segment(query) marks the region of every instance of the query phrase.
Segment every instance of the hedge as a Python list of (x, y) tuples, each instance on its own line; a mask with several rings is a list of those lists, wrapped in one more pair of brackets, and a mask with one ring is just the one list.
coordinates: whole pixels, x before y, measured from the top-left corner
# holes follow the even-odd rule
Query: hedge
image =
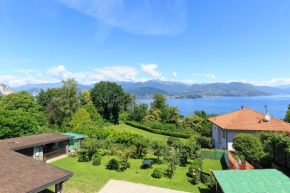
[(184, 138), (186, 139), (191, 137), (191, 135), (177, 132), (164, 131), (164, 130), (153, 129), (148, 127), (134, 122), (128, 121), (127, 121), (124, 123), (130, 126), (138, 128), (152, 133), (163, 135), (176, 137), (180, 138)]

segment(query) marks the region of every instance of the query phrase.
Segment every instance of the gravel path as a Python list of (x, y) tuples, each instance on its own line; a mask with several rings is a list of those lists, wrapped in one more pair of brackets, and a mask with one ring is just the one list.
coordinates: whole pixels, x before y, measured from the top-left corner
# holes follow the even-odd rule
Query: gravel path
[(138, 184), (129, 182), (113, 180), (110, 180), (103, 188), (99, 193), (187, 193), (185, 192), (168, 189), (151, 186), (146, 185), (142, 184)]

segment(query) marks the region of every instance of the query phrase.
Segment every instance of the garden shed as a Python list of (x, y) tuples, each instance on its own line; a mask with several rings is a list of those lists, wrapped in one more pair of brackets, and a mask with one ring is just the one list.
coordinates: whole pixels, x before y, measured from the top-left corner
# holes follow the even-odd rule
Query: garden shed
[(71, 136), (74, 138), (70, 140), (69, 145), (69, 150), (79, 150), (81, 146), (83, 140), (87, 137), (89, 136), (80, 134), (73, 133), (61, 133), (64, 135)]
[(255, 169), (253, 170), (226, 170), (222, 171), (220, 170), (216, 170), (212, 171), (214, 177), (216, 181), (216, 188), (217, 192), (229, 193), (262, 192), (290, 192), (290, 178), (289, 178), (281, 172), (275, 169)]

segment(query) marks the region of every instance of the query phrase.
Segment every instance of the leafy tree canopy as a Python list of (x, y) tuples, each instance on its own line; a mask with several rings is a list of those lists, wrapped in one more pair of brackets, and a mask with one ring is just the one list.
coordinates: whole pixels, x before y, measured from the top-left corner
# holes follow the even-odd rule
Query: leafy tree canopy
[(0, 139), (10, 138), (22, 136), (35, 134), (40, 125), (36, 117), (31, 115), (31, 113), (22, 111), (23, 110), (0, 110)]
[(70, 124), (73, 128), (77, 127), (80, 127), (86, 125), (92, 124), (91, 116), (90, 115), (86, 109), (87, 108), (81, 107), (83, 108), (79, 108), (73, 116), (71, 122), (70, 120)]
[(91, 96), (93, 103), (99, 112), (102, 116), (104, 118), (110, 121), (115, 124), (118, 124), (120, 111), (123, 109), (124, 105), (124, 92), (121, 86), (115, 83), (102, 81), (98, 83), (97, 83), (91, 91)]

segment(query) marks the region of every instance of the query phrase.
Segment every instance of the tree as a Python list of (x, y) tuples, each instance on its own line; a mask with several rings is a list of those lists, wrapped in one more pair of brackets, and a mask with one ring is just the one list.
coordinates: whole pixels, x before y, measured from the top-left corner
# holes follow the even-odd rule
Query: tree
[(259, 138), (250, 134), (248, 134), (240, 133), (235, 136), (233, 142), (233, 146), (235, 150), (248, 154), (249, 154), (249, 158), (252, 162), (259, 161), (263, 154), (263, 148), (261, 143), (259, 140)]
[(180, 164), (185, 167), (188, 162), (188, 158), (193, 157), (194, 153), (195, 155), (196, 153), (200, 148), (200, 146), (196, 144), (196, 140), (195, 142), (194, 138), (189, 138), (191, 139), (187, 139), (186, 142), (179, 147), (180, 151)]
[(288, 107), (288, 110), (285, 117), (285, 121), (289, 123), (290, 123), (290, 104)]
[(47, 121), (43, 115), (43, 114), (39, 105), (35, 102), (34, 97), (27, 92), (25, 91), (21, 91), (19, 92), (10, 94), (2, 98), (0, 105), (3, 110), (12, 111), (11, 113), (13, 114), (13, 111), (19, 111), (14, 113), (19, 114), (21, 110), (23, 113), (26, 112), (30, 115), (32, 119), (36, 120), (39, 126), (44, 126), (47, 122)]
[(80, 127), (81, 127), (85, 125), (88, 125), (93, 123), (91, 119), (90, 115), (87, 111), (86, 108), (82, 107), (83, 108), (79, 108), (73, 116), (71, 122), (70, 120), (70, 124), (73, 128)]
[(88, 90), (84, 90), (80, 95), (80, 101), (81, 105), (83, 105), (92, 104), (91, 95), (90, 97), (90, 92)]
[(194, 129), (195, 131), (200, 133), (202, 126), (202, 120), (203, 122), (202, 118), (198, 117), (200, 116), (194, 115), (187, 115), (185, 119), (185, 125), (190, 128)]
[(148, 107), (148, 105), (144, 103), (143, 103), (139, 105), (137, 105), (135, 106), (132, 113), (131, 113), (129, 117), (130, 117), (130, 120), (133, 120), (138, 122), (142, 122), (147, 113)]
[(168, 109), (169, 115), (168, 123), (170, 123), (177, 124), (180, 116), (179, 115), (179, 110), (177, 106), (173, 107), (169, 107)]
[(136, 105), (136, 101), (137, 97), (134, 95), (132, 95), (128, 93), (124, 93), (124, 108), (123, 106), (124, 111), (133, 111), (133, 110)]
[(167, 122), (169, 117), (167, 101), (165, 97), (161, 94), (154, 94), (153, 99), (154, 100), (151, 104), (151, 108), (154, 109), (159, 109), (161, 112), (161, 120), (165, 122)]
[(155, 110), (150, 109), (150, 114), (145, 116), (143, 119), (144, 123), (148, 125), (149, 125), (153, 122), (155, 121), (160, 122), (161, 120), (161, 116), (162, 112), (158, 109), (153, 109)]
[(42, 88), (41, 90), (37, 96), (36, 97), (37, 100), (36, 100), (39, 105), (43, 108), (47, 107), (50, 104), (54, 102), (53, 98), (58, 97), (61, 95), (61, 89), (59, 88), (53, 88), (51, 89), (47, 89), (45, 92)]
[(178, 151), (178, 149), (172, 148), (170, 148), (166, 153), (165, 151), (164, 159), (167, 164), (168, 164), (169, 170), (169, 177), (173, 177), (174, 175), (174, 170), (176, 170), (176, 164), (177, 166), (180, 162), (180, 155)]
[(27, 92), (25, 91), (19, 91), (21, 92), (13, 93), (12, 93), (4, 97), (3, 98), (1, 104), (2, 108), (6, 110), (21, 110), (25, 112), (32, 112), (39, 111), (39, 106), (36, 105), (38, 104), (34, 101), (34, 97)]
[(100, 81), (102, 82), (95, 84), (94, 88), (91, 91), (91, 96), (93, 103), (97, 109), (104, 119), (108, 120), (114, 123), (114, 124), (118, 124), (119, 116), (120, 111), (123, 109), (124, 101), (124, 92), (121, 86), (117, 85), (116, 83)]
[(95, 125), (99, 126), (101, 127), (103, 123), (103, 121), (102, 117), (98, 112), (96, 108), (92, 103), (89, 103), (83, 106), (83, 108), (85, 108), (89, 114), (91, 119)]
[(167, 149), (168, 147), (163, 141), (159, 140), (156, 140), (152, 142), (151, 148), (153, 149), (155, 157), (156, 155), (159, 163), (160, 160), (160, 156), (162, 156)]
[(37, 130), (40, 126), (38, 121), (37, 118), (30, 113), (29, 112), (25, 112), (22, 110), (0, 110), (0, 139), (12, 138), (17, 137), (28, 135), (36, 134)]
[(79, 106), (79, 100), (78, 95), (77, 82), (73, 79), (69, 79), (66, 81), (62, 81), (63, 85), (61, 89), (61, 95), (58, 97), (54, 98), (56, 107), (57, 107), (57, 114), (58, 124), (62, 125), (63, 128), (67, 127), (73, 115), (78, 108)]
[(120, 144), (117, 144), (116, 146), (115, 144), (114, 155), (115, 153), (122, 162), (123, 168), (124, 170), (128, 170), (126, 169), (129, 168), (130, 164), (129, 163), (129, 159), (132, 154), (133, 154), (134, 149), (133, 145), (131, 148), (127, 148), (124, 146)]
[(145, 153), (146, 155), (146, 151), (147, 149), (150, 145), (149, 139), (146, 138), (142, 136), (139, 136), (133, 139), (133, 145), (137, 146), (136, 147), (136, 153), (139, 158), (142, 158)]
[(94, 155), (98, 153), (98, 150), (102, 148), (103, 146), (103, 141), (101, 140), (96, 140), (98, 139), (88, 137), (88, 138), (85, 139), (82, 144), (82, 148), (87, 152), (90, 158), (93, 162), (93, 159)]

